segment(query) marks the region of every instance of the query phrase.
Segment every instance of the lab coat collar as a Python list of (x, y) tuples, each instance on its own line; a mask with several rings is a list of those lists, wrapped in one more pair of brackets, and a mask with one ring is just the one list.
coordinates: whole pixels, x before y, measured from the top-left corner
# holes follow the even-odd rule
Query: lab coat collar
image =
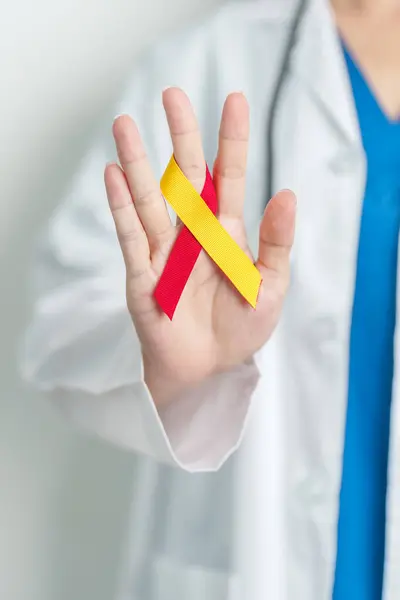
[(340, 133), (349, 142), (359, 143), (360, 139), (359, 126), (350, 83), (332, 9), (328, 0), (309, 0), (309, 4), (299, 29), (296, 48), (291, 65), (291, 70), (310, 91)]

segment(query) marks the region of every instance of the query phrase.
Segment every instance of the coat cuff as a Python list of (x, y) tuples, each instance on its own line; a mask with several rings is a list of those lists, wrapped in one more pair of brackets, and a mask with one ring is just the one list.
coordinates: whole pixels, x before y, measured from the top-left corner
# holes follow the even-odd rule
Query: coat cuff
[(189, 472), (217, 471), (240, 444), (245, 428), (252, 399), (260, 377), (255, 361), (251, 360), (227, 372), (216, 375), (200, 385), (186, 393), (162, 410), (158, 411), (144, 380), (120, 388), (97, 394), (70, 387), (58, 386), (52, 389), (45, 386), (54, 403), (76, 426), (126, 450), (142, 453), (160, 462), (177, 466)]

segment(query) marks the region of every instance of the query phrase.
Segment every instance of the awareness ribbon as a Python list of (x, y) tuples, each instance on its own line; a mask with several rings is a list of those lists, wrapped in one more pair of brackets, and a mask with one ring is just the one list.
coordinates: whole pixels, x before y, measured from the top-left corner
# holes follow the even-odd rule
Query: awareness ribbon
[(261, 282), (261, 275), (251, 260), (222, 226), (216, 217), (217, 201), (213, 180), (207, 167), (205, 184), (200, 195), (185, 176), (172, 156), (160, 184), (162, 193), (183, 224), (155, 290), (154, 295), (160, 307), (171, 320), (182, 293), (202, 249), (204, 249), (210, 257), (236, 288), (246, 301), (255, 309)]

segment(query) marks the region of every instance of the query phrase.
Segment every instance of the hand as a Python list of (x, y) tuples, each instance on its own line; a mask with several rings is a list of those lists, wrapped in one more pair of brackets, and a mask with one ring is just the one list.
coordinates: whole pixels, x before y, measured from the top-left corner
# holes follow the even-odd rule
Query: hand
[[(293, 192), (281, 191), (269, 203), (260, 225), (259, 250), (256, 265), (263, 278), (256, 310), (247, 304), (206, 254), (202, 251), (182, 295), (172, 322), (161, 311), (152, 294), (165, 265), (181, 224), (174, 225), (171, 221), (157, 181), (153, 175), (137, 127), (128, 116), (122, 115), (114, 121), (113, 132), (121, 166), (113, 164), (106, 166), (105, 179), (107, 193), (126, 267), (126, 284), (127, 304), (142, 346), (145, 380), (158, 406), (168, 403), (183, 390), (198, 383), (211, 375), (243, 362), (264, 345), (271, 335), (278, 321), (289, 280), (289, 254), (293, 242), (296, 202)], [(213, 173), (218, 199), (220, 222), (238, 244), (250, 255), (243, 218), (246, 166), (249, 132), (249, 111), (247, 102), (243, 94), (235, 93), (228, 96), (223, 109), (219, 135), (219, 147)], [(163, 93), (163, 102), (172, 140), (174, 156), (185, 175), (200, 194), (205, 180), (205, 164), (200, 133), (190, 101), (180, 89), (170, 88)]]

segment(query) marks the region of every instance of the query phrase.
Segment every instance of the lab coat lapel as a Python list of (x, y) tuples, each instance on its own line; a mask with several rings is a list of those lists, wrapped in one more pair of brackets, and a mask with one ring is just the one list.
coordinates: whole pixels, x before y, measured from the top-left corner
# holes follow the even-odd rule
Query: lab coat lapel
[(340, 135), (349, 142), (358, 142), (359, 138), (358, 122), (353, 97), (344, 59), (331, 8), (327, 0), (309, 0), (309, 7), (301, 24), (298, 38), (300, 42), (294, 54), (291, 67), (293, 72), (314, 97), (326, 115), (336, 126)]
[(365, 164), (353, 96), (340, 43), (327, 2), (310, 0), (310, 5), (300, 28), (281, 108), (277, 139), (276, 180), (278, 187), (291, 187), (299, 198), (291, 286), (286, 303), (286, 320), (282, 329), (282, 343), (287, 351), (293, 378), (285, 407), (285, 453), (287, 457), (287, 496), (290, 500), (287, 511), (288, 530), (295, 533), (287, 550), (287, 598), (331, 598), (335, 566), (338, 505), (342, 467), (343, 438), (347, 403), (349, 334), (355, 277), (359, 223), (365, 183)]

